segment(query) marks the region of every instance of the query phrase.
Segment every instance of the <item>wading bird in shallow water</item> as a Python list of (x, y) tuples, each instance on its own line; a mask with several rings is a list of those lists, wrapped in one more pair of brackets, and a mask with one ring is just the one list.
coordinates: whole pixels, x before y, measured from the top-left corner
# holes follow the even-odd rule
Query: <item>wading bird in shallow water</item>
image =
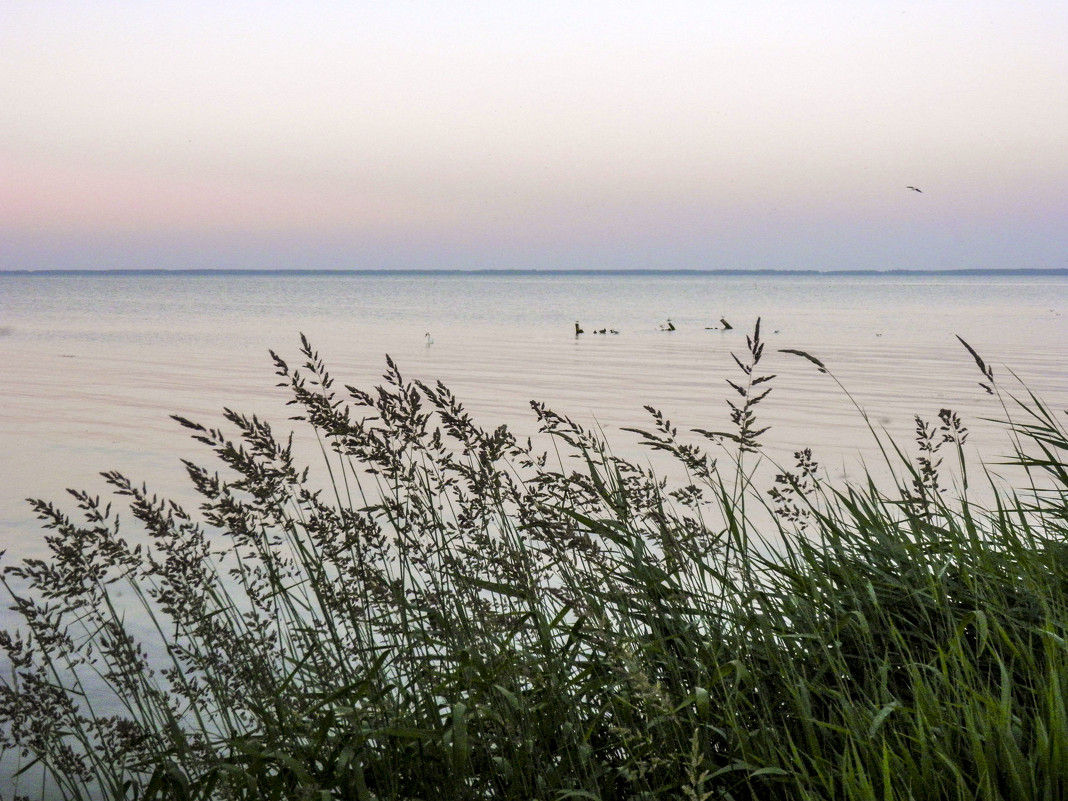
[(580, 326), (578, 321), (576, 321), (575, 324), (575, 335), (577, 336), (583, 333), (584, 333), (584, 331)]
[(434, 343), (434, 341), (430, 333), (428, 331), (425, 335), (425, 339), (427, 347), (428, 347)]
[(922, 193), (922, 190), (914, 186), (907, 186), (906, 188), (919, 193)]

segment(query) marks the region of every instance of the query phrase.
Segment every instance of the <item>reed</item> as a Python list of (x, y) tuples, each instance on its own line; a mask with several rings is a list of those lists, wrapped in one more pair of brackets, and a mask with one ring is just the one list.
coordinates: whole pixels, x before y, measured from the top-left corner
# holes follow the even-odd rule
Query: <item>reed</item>
[[(2, 576), (21, 629), (0, 634), (10, 669), (0, 685), (0, 763), (16, 773), (22, 796), (80, 799), (809, 799), (1056, 799), (1068, 793), (1068, 437), (1058, 416), (1026, 391), (1004, 392), (975, 350), (984, 385), (1000, 395), (1021, 480), (1006, 488), (966, 458), (967, 429), (952, 410), (917, 424), (915, 444), (899, 447), (873, 430), (895, 480), (830, 483), (808, 449), (762, 486), (760, 405), (772, 389), (758, 323), (737, 363), (726, 429), (682, 432), (654, 408), (640, 439), (678, 464), (666, 478), (612, 453), (602, 436), (536, 403), (537, 440), (478, 425), (445, 386), (406, 380), (393, 361), (373, 391), (338, 386), (306, 339), (296, 369), (274, 354), (277, 376), (323, 453), (316, 472), (297, 463), (292, 437), (278, 437), (266, 421), (226, 410), (224, 430), (177, 419), (213, 455), (214, 467), (185, 463), (199, 506), (191, 512), (117, 473), (103, 474), (125, 516), (99, 497), (72, 491), (75, 516), (44, 500), (32, 504), (48, 534), (49, 558), (9, 564)], [(824, 373), (827, 365), (803, 351), (785, 350), (776, 359), (805, 358)]]

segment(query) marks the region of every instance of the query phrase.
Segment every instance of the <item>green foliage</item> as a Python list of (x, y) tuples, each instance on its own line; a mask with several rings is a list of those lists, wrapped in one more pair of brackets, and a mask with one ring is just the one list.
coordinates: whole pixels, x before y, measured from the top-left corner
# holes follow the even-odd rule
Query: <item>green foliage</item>
[[(477, 425), (445, 386), (406, 381), (391, 360), (380, 387), (340, 391), (306, 339), (298, 370), (275, 356), (278, 377), (322, 448), (325, 479), (297, 464), (293, 438), (279, 439), (265, 421), (226, 410), (229, 432), (178, 419), (215, 456), (216, 468), (185, 464), (200, 504), (195, 514), (114, 472), (103, 475), (140, 530), (130, 541), (109, 502), (75, 491), (78, 522), (52, 503), (34, 501), (52, 555), (6, 567), (2, 579), (23, 626), (0, 636), (11, 669), (0, 685), (0, 766), (21, 762), (22, 784), (74, 799), (692, 799), (1056, 799), (1068, 792), (1068, 505), (1067, 438), (1058, 418), (1033, 396), (1004, 401), (1023, 481), (1015, 492), (992, 487), (982, 507), (967, 495), (966, 428), (949, 409), (933, 424), (917, 419), (916, 457), (886, 445), (898, 468), (894, 490), (866, 482), (832, 487), (808, 449), (761, 490), (754, 479), (763, 457), (755, 408), (769, 394), (774, 376), (755, 371), (765, 354), (758, 323), (731, 387), (731, 431), (696, 430), (723, 455), (715, 460), (654, 409), (643, 443), (676, 459), (684, 478), (673, 483), (612, 454), (601, 437), (537, 403), (538, 443)], [(949, 454), (962, 492), (950, 497), (942, 471)], [(994, 373), (965, 342), (989, 387)], [(802, 351), (783, 350), (825, 371), (827, 365)]]

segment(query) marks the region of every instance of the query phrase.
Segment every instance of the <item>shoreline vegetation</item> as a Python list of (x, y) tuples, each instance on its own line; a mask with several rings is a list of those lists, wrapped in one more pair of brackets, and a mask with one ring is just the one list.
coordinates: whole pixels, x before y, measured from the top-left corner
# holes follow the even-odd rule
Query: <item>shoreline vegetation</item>
[[(664, 474), (614, 456), (603, 436), (535, 402), (536, 438), (478, 425), (444, 385), (407, 381), (391, 359), (381, 384), (370, 390), (338, 385), (310, 343), (303, 338), (299, 368), (273, 354), (278, 381), (290, 394), (295, 417), (316, 436), (323, 458), (315, 470), (297, 463), (292, 435), (279, 438), (266, 421), (226, 409), (224, 428), (175, 417), (212, 456), (212, 467), (185, 462), (199, 505), (190, 511), (118, 473), (104, 473), (114, 499), (72, 491), (75, 516), (49, 501), (32, 501), (52, 554), (46, 560), (3, 561), (2, 580), (21, 628), (0, 634), (9, 669), (0, 678), (0, 772), (9, 768), (23, 797), (131, 799), (686, 799), (1055, 800), (1068, 794), (1068, 443), (1063, 417), (1024, 388), (1005, 388), (981, 355), (960, 340), (979, 371), (976, 391), (998, 396), (1016, 478), (1009, 487), (967, 456), (967, 424), (952, 409), (916, 423), (914, 443), (899, 444), (870, 429), (893, 480), (831, 481), (809, 449), (768, 474), (760, 407), (774, 387), (758, 322), (735, 360), (722, 427), (681, 430), (651, 406), (647, 425), (629, 430), (676, 467)], [(805, 351), (780, 349), (776, 358), (800, 359), (835, 382), (831, 367)]]

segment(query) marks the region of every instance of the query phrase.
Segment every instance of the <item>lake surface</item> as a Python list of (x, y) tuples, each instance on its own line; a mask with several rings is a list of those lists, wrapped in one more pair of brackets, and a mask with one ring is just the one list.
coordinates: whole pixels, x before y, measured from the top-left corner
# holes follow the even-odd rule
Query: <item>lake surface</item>
[[(1007, 440), (981, 418), (1000, 415), (998, 402), (978, 389), (979, 371), (954, 334), (970, 342), (1007, 382), (1009, 366), (1058, 409), (1068, 407), (1068, 277), (1004, 274), (973, 275), (473, 274), (0, 274), (0, 448), (0, 546), (12, 557), (39, 553), (41, 536), (24, 497), (63, 500), (66, 486), (103, 490), (98, 472), (114, 468), (168, 495), (185, 491), (180, 457), (201, 458), (203, 452), (169, 417), (172, 412), (215, 425), (224, 406), (263, 415), (288, 431), (284, 391), (276, 388), (269, 348), (297, 363), (300, 332), (308, 335), (341, 383), (372, 387), (392, 355), (407, 377), (444, 381), (485, 426), (506, 423), (524, 436), (536, 430), (528, 401), (538, 399), (584, 423), (600, 424), (617, 453), (646, 459), (624, 427), (646, 424), (645, 403), (661, 409), (682, 430), (728, 426), (727, 379), (739, 377), (730, 352), (741, 352), (758, 316), (767, 342), (763, 371), (776, 374), (772, 394), (758, 407), (770, 458), (788, 462), (793, 451), (809, 445), (831, 475), (853, 474), (877, 455), (861, 418), (838, 386), (803, 359), (779, 352), (781, 348), (801, 349), (823, 360), (875, 422), (909, 444), (916, 414), (933, 419), (943, 406), (958, 410), (973, 433), (968, 445), (991, 458), (1007, 452)], [(723, 316), (736, 328), (712, 331)], [(593, 335), (602, 326), (619, 330), (619, 335)], [(659, 330), (670, 317), (676, 331)], [(574, 336), (576, 319), (588, 333)]]
[[(169, 497), (195, 506), (179, 459), (207, 456), (168, 415), (178, 414), (215, 426), (224, 407), (261, 415), (283, 432), (290, 430), (285, 391), (277, 388), (269, 348), (297, 364), (300, 332), (307, 333), (341, 384), (372, 388), (391, 354), (407, 377), (444, 381), (485, 427), (505, 423), (523, 436), (536, 431), (528, 401), (537, 399), (581, 422), (601, 426), (616, 453), (637, 459), (651, 459), (621, 427), (646, 425), (645, 403), (659, 407), (681, 430), (729, 428), (727, 379), (740, 378), (730, 353), (744, 354), (747, 336), (759, 316), (766, 344), (761, 371), (776, 374), (771, 395), (757, 408), (768, 459), (788, 463), (794, 450), (810, 445), (830, 477), (859, 476), (863, 464), (878, 465), (878, 452), (854, 404), (831, 378), (782, 348), (802, 349), (824, 361), (877, 426), (910, 446), (916, 413), (933, 420), (944, 406), (958, 411), (971, 430), (968, 448), (994, 460), (1009, 449), (1005, 434), (982, 419), (1002, 415), (998, 401), (978, 388), (979, 371), (954, 335), (963, 336), (994, 366), (998, 380), (1012, 387), (1006, 364), (1057, 409), (1068, 408), (1068, 276), (993, 275), (237, 274), (0, 274), (0, 549), (7, 549), (6, 563), (44, 553), (42, 533), (24, 499), (31, 496), (73, 505), (64, 488), (105, 489), (98, 472), (115, 469)], [(9, 766), (0, 765), (0, 790), (6, 791)], [(734, 330), (705, 330), (726, 317)], [(18, 624), (0, 610), (0, 629)], [(619, 334), (594, 335), (601, 327), (617, 329)], [(575, 337), (576, 319), (588, 333)], [(660, 330), (670, 318), (676, 331)]]

